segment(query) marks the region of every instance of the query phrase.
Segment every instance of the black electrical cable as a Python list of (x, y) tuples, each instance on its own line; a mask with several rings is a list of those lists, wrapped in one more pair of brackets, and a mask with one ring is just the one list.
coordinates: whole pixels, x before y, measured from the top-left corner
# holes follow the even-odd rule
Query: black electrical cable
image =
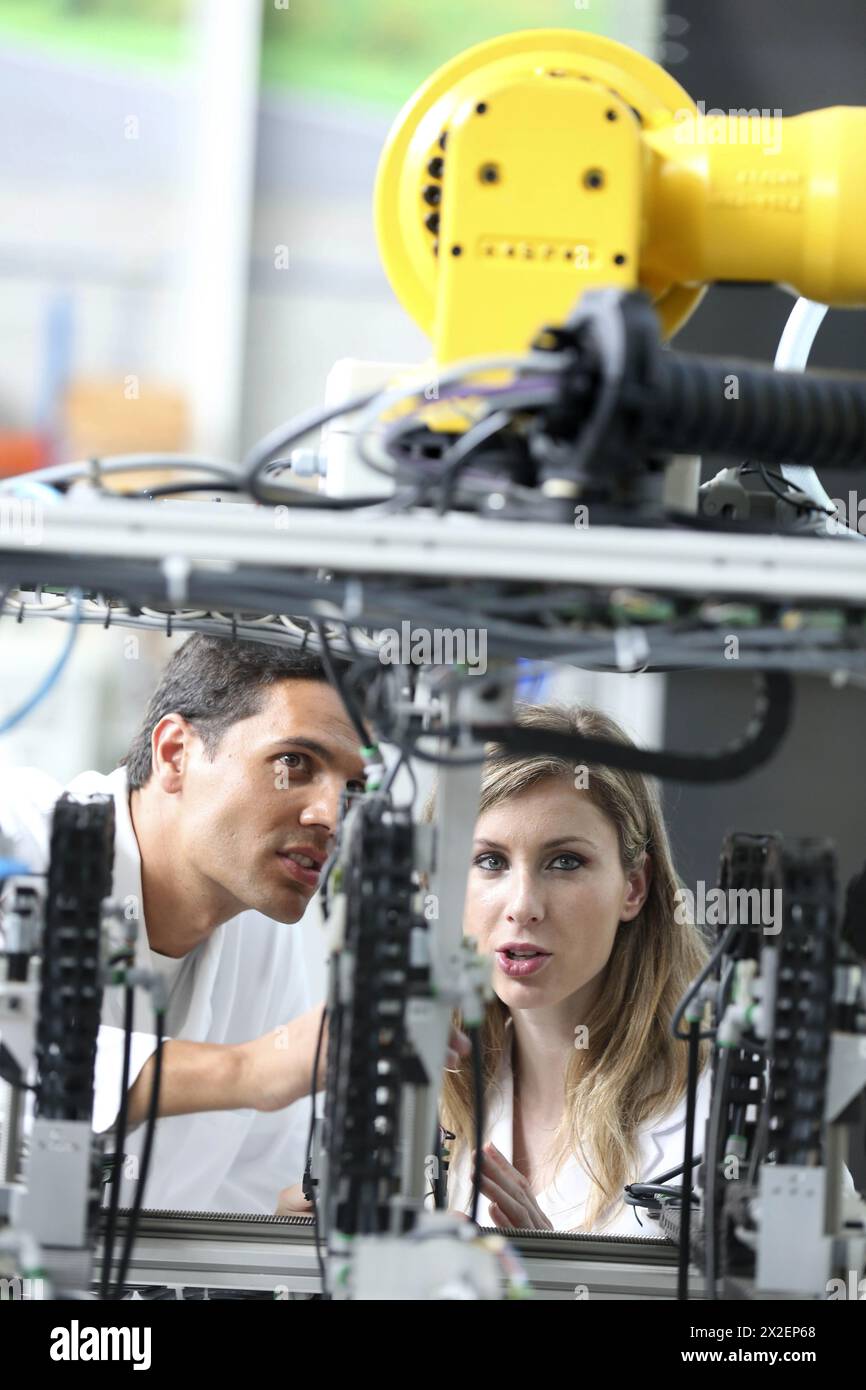
[(674, 508), (668, 508), (664, 514), (666, 519), (671, 522), (674, 528), (693, 529), (710, 533), (744, 535), (759, 535), (776, 536), (780, 534), (779, 526), (776, 522), (751, 519), (739, 519), (717, 515), (708, 515), (687, 512)]
[[(359, 676), (362, 680), (371, 671), (381, 675), (384, 669), (381, 662), (376, 658), (369, 658), (358, 651), (351, 633), (351, 625), (347, 623), (345, 629), (347, 642), (356, 660), (344, 677), (346, 692), (351, 692), (353, 699), (357, 699)], [(418, 796), (418, 782), (406, 748), (403, 744), (389, 739), (388, 744), (393, 742), (398, 751), (398, 755), (388, 772), (380, 789), (382, 795), (389, 795), (401, 767), (405, 767), (411, 781), (412, 789), (410, 799), (402, 809), (412, 811)], [(382, 709), (381, 701), (377, 693), (371, 717), (375, 720), (377, 713)], [(370, 690), (374, 689), (371, 683)]]
[(432, 1181), (431, 1191), (436, 1209), (447, 1210), (448, 1202), (448, 1189), (447, 1178), (450, 1161), (450, 1149), (448, 1149), (449, 1158), (445, 1157), (446, 1147), (452, 1143), (456, 1137), (453, 1132), (444, 1128), (441, 1124), (437, 1124), (434, 1139), (433, 1151), (436, 1161), (435, 1172)]
[(37, 1092), (39, 1088), (23, 1080), (23, 1072), (11, 1051), (0, 1040), (0, 1080), (16, 1090)]
[[(357, 435), (355, 442), (360, 458), (371, 470), (396, 482), (409, 471), (414, 475), (406, 493), (409, 506), (439, 485), (442, 479), (442, 467), (430, 469), (419, 465), (408, 450), (400, 451), (397, 446), (402, 438), (424, 427), (414, 412), (410, 417), (400, 420), (383, 431), (368, 431)], [(491, 400), (491, 409), (481, 421), (473, 420), (464, 412), (469, 424), (467, 431), (457, 437), (456, 446), (471, 431), (484, 422), (497, 406), (508, 413), (508, 421), (532, 407), (538, 408), (555, 400), (556, 381), (549, 386), (549, 400), (532, 378), (512, 384), (507, 388), (490, 390), (479, 386), (477, 391), (457, 386), (450, 389), (446, 386), (436, 398), (438, 402), (452, 402), (459, 412), (460, 397), (467, 394)], [(393, 467), (387, 466), (370, 446), (369, 438), (376, 435), (382, 450), (391, 460)], [(426, 433), (437, 446), (442, 442), (445, 432), (427, 429)], [(441, 465), (445, 454), (435, 461)], [(555, 371), (555, 363), (551, 363), (550, 370)]]
[(396, 759), (388, 771), (379, 791), (381, 795), (386, 796), (390, 794), (395, 780), (399, 772), (400, 767), (407, 762), (404, 753), (400, 750)]
[[(393, 500), (394, 494), (384, 494), (335, 497), (306, 488), (281, 484), (279, 488), (279, 498), (275, 494), (269, 505), (283, 504), (297, 510), (344, 511), (374, 507)], [(162, 498), (197, 492), (247, 493), (247, 487), (242, 483), (224, 483), (216, 480), (212, 483), (179, 483), (116, 494), (125, 499), (155, 500)]]
[(108, 1213), (105, 1227), (100, 1284), (100, 1299), (106, 1301), (110, 1299), (111, 1278), (120, 1194), (121, 1175), (127, 1131), (132, 1037), (134, 1021), (134, 987), (126, 984), (124, 996), (124, 1044), (121, 1085), (121, 1095), (114, 1141), (115, 1151), (110, 1180), (111, 1188)]
[(415, 804), (418, 794), (418, 788), (417, 779), (408, 757), (403, 749), (399, 748), (397, 757), (389, 770), (380, 790), (382, 795), (387, 795), (391, 793), (395, 781), (401, 767), (405, 767), (412, 783), (412, 791), (409, 801), (402, 807), (397, 809), (411, 811)]
[[(693, 1163), (694, 1137), (700, 1041), (700, 1025), (698, 1021), (691, 1021), (689, 1027), (688, 1056), (688, 1068), (686, 1090), (686, 1106), (683, 1167), (683, 1174), (690, 1174)], [(690, 1185), (684, 1175), (683, 1188), (684, 1198), (681, 1209), (679, 1239), (677, 1297), (679, 1301), (688, 1301), (688, 1274), (691, 1251), (691, 1199), (686, 1200), (686, 1192)]]
[(193, 471), (212, 475), (215, 490), (225, 485), (244, 486), (244, 479), (236, 464), (215, 460), (205, 460), (184, 454), (149, 453), (112, 455), (91, 458), (85, 462), (59, 463), (11, 478), (6, 481), (31, 481), (48, 486), (64, 497), (76, 482), (88, 482), (110, 498), (123, 495), (105, 487), (105, 480), (132, 473), (159, 471)]
[(255, 500), (268, 506), (284, 501), (284, 489), (274, 485), (268, 485), (261, 480), (261, 475), (268, 464), (282, 451), (298, 442), (308, 434), (332, 420), (364, 408), (381, 394), (381, 388), (364, 392), (337, 405), (315, 408), (278, 427), (257, 443), (245, 458), (242, 469), (246, 488)]
[[(285, 587), (278, 591), (271, 576), (235, 572), (231, 577), (232, 590), (227, 591), (225, 578), (194, 570), (190, 577), (188, 603), (208, 611), (234, 609), (267, 613), (291, 611), (290, 607), (325, 599), (334, 606), (351, 598), (349, 583), (304, 578), (294, 583), (285, 575)], [(579, 667), (605, 669), (598, 636), (574, 634), (563, 635), (523, 624), (505, 623), (480, 613), (475, 624), (487, 628), (488, 654), (512, 657), (517, 650), (521, 656), (550, 660), (557, 658)], [(370, 628), (391, 625), (397, 614), (409, 611), (437, 626), (471, 625), (475, 614), (443, 607), (438, 597), (434, 606), (426, 589), (388, 589), (366, 585), (364, 589), (364, 621)], [(759, 674), (797, 670), (820, 673), (838, 667), (837, 648), (825, 651), (811, 648), (808, 634), (789, 633), (792, 648), (774, 652), (740, 650), (739, 666)], [(92, 587), (100, 592), (135, 596), (135, 602), (158, 606), (166, 602), (164, 580), (155, 564), (149, 567), (131, 563), (119, 575), (99, 565), (90, 574)], [(700, 660), (695, 660), (696, 638), (663, 631), (667, 646), (650, 648), (647, 669), (730, 669), (719, 644), (718, 653), (701, 644)], [(40, 567), (49, 566), (53, 583), (63, 582), (60, 557), (39, 555)], [(866, 656), (847, 647), (845, 659), (857, 669)], [(610, 662), (616, 658), (611, 644), (606, 652)], [(80, 570), (76, 570), (74, 579), (80, 583)], [(22, 554), (20, 564), (26, 564), (28, 556)], [(580, 645), (592, 641), (595, 646)]]
[(724, 1047), (719, 1049), (719, 1059), (711, 1103), (704, 1163), (704, 1235), (705, 1267), (705, 1299), (717, 1300), (717, 1258), (716, 1253), (718, 1229), (717, 1190), (719, 1171), (719, 1151), (723, 1142), (722, 1129), (722, 1112), (727, 1091), (732, 1049)]
[[(345, 628), (346, 643), (352, 655), (352, 663), (342, 672), (345, 689), (358, 706), (362, 703), (367, 704), (370, 692), (385, 673), (385, 667), (379, 658), (378, 652), (374, 654), (359, 652), (352, 636), (350, 625), (346, 623)], [(362, 692), (361, 685), (370, 677), (372, 677), (366, 690)]]
[[(210, 611), (228, 608), (257, 609), (263, 612), (285, 612), (290, 604), (326, 599), (332, 604), (346, 601), (351, 592), (347, 583), (305, 579), (292, 583), (287, 575), (279, 592), (271, 574), (233, 572), (231, 593), (226, 588), (227, 579), (196, 570), (190, 576), (188, 602)], [(580, 666), (594, 666), (600, 648), (581, 648), (579, 635), (560, 636), (522, 624), (505, 623), (480, 613), (476, 624), (487, 628), (489, 653), (513, 654), (515, 648), (524, 658), (536, 653), (545, 659), (558, 658)], [(420, 619), (428, 614), (430, 623), (439, 626), (463, 626), (472, 619), (465, 611), (443, 607), (438, 589), (431, 591), (438, 596), (434, 605), (426, 589), (387, 589), (366, 584), (364, 591), (364, 618), (368, 626), (389, 625), (400, 612), (412, 611)], [(164, 579), (156, 565), (150, 567), (129, 563), (120, 577), (99, 565), (91, 573), (92, 588), (117, 594), (134, 593), (136, 602), (157, 605), (165, 602)], [(685, 639), (681, 658), (673, 647), (667, 652), (650, 649), (651, 666), (713, 666), (710, 650), (702, 651), (700, 664), (691, 659), (695, 639)], [(40, 567), (50, 566), (53, 582), (63, 582), (60, 557), (39, 556)], [(746, 657), (741, 650), (741, 667), (766, 660), (760, 651)], [(826, 670), (834, 657), (828, 653), (828, 665), (809, 665), (803, 669)], [(777, 660), (782, 671), (791, 658), (784, 652)], [(719, 649), (717, 665), (730, 668)], [(803, 641), (797, 633), (790, 635), (795, 645)], [(80, 571), (76, 570), (75, 579), (80, 583)], [(772, 664), (774, 658), (767, 655), (766, 662)]]
[[(685, 1165), (679, 1164), (647, 1183), (634, 1183), (626, 1185), (624, 1189), (624, 1199), (627, 1205), (650, 1208), (659, 1206), (658, 1195), (666, 1196), (683, 1201), (685, 1192), (684, 1186), (676, 1187), (667, 1186), (670, 1180), (682, 1174)], [(702, 1155), (692, 1156), (691, 1167), (694, 1168), (702, 1162)], [(698, 1198), (692, 1190), (691, 1180), (689, 1186), (689, 1201), (697, 1204)]]
[(430, 1188), (424, 1196), (433, 1199), (434, 1208), (441, 1209), (444, 1205), (441, 1177), (442, 1143), (442, 1127), (437, 1123), (435, 1127), (432, 1154), (434, 1161), (433, 1171), (430, 1180)]
[(321, 1245), (321, 1236), (318, 1201), (315, 1184), (311, 1176), (312, 1153), (316, 1121), (316, 1099), (318, 1088), (318, 1077), (327, 1016), (327, 1007), (323, 1007), (317, 1037), (311, 1081), (311, 1112), (305, 1157), (304, 1172), (305, 1185), (312, 1208), (314, 1242), (320, 1277), (322, 1298), (328, 1298), (326, 1271)]
[(217, 479), (211, 482), (182, 482), (149, 487), (138, 490), (121, 492), (113, 495), (126, 499), (156, 500), (163, 497), (177, 496), (186, 493), (215, 493), (226, 492), (237, 493), (243, 491), (242, 485), (234, 482), (224, 482)]
[[(699, 973), (691, 983), (676, 1007), (672, 1018), (671, 1029), (673, 1036), (679, 1040), (688, 1041), (691, 1036), (690, 1032), (680, 1032), (679, 1027), (686, 1009), (705, 981), (718, 965), (730, 946), (739, 929), (738, 923), (731, 923), (717, 944)], [(702, 1035), (703, 1039), (715, 1038), (715, 1030)]]
[[(682, 1202), (684, 1197), (684, 1188), (680, 1186), (676, 1187), (658, 1183), (634, 1183), (626, 1185), (624, 1189), (624, 1200), (626, 1204), (635, 1207), (653, 1208), (660, 1206), (659, 1197), (664, 1196)], [(689, 1194), (690, 1201), (697, 1200), (690, 1189)]]
[(511, 424), (513, 419), (512, 414), (504, 410), (496, 410), (486, 416), (468, 430), (447, 451), (442, 460), (442, 466), (430, 484), (420, 484), (419, 491), (424, 495), (428, 489), (441, 488), (441, 495), (435, 511), (439, 517), (443, 516), (450, 508), (453, 490), (458, 474), (479, 447)]
[[(468, 732), (477, 744), (491, 742), (501, 744), (509, 750), (530, 754), (544, 752), (580, 762), (627, 769), (658, 778), (697, 783), (736, 780), (765, 763), (780, 745), (790, 724), (794, 685), (786, 672), (759, 672), (762, 688), (758, 702), (762, 720), (753, 719), (747, 730), (747, 737), (714, 755), (682, 754), (639, 749), (632, 745), (516, 725), (490, 724), (468, 726)], [(484, 762), (487, 755), (480, 751), (454, 757), (421, 751), (416, 740), (432, 735), (426, 731), (409, 746), (411, 756), (442, 766), (478, 765)], [(433, 730), (434, 734), (456, 735), (460, 729)]]
[(760, 463), (754, 463), (750, 460), (744, 460), (738, 470), (738, 474), (760, 474), (769, 488), (769, 479), (775, 480), (799, 495), (797, 499), (779, 493), (781, 500), (789, 501), (800, 509), (817, 511), (827, 516), (835, 516), (835, 511), (831, 508), (827, 508), (816, 502), (796, 484), (780, 473), (773, 470), (772, 466)]
[(548, 752), (580, 762), (627, 769), (658, 778), (700, 783), (735, 780), (763, 765), (779, 748), (790, 724), (793, 700), (793, 683), (786, 673), (765, 671), (760, 677), (762, 688), (757, 701), (758, 712), (749, 725), (744, 738), (727, 749), (712, 755), (670, 753), (640, 749), (628, 744), (511, 725), (470, 725), (470, 732), (477, 741), (490, 740), (522, 753)]
[(130, 1265), (151, 1162), (152, 1150), (159, 1110), (159, 1101), (162, 1074), (165, 1012), (158, 1008), (155, 1012), (156, 1044), (154, 1070), (139, 1171), (133, 1204), (129, 1214), (113, 1298), (117, 1301), (121, 1300)]
[[(679, 1164), (659, 1175), (655, 1181), (648, 1184), (643, 1184), (643, 1186), (653, 1188), (667, 1183), (673, 1178), (679, 1176), (684, 1173), (685, 1168), (685, 1164)], [(701, 1155), (693, 1156), (691, 1160), (691, 1168), (696, 1166), (703, 1160)]]
[[(770, 464), (800, 464), (838, 468), (863, 468), (863, 440), (866, 435), (866, 377), (814, 369), (804, 372), (781, 371), (753, 361), (690, 356), (674, 351), (658, 351), (655, 356), (652, 394), (642, 423), (645, 447), (671, 454), (733, 454), (748, 458), (757, 457)], [(725, 381), (733, 376), (738, 380), (739, 393), (734, 405), (724, 390)], [(688, 398), (696, 403), (693, 411), (686, 408)]]
[(747, 1174), (747, 1187), (754, 1187), (757, 1180), (758, 1167), (765, 1149), (769, 1132), (769, 1112), (770, 1108), (769, 1099), (772, 1090), (771, 1079), (772, 1059), (768, 1058), (766, 1066), (765, 1081), (765, 1093), (761, 1105), (760, 1114), (753, 1138), (753, 1146)]
[[(799, 498), (791, 496), (781, 489), (777, 487), (773, 481), (773, 477), (765, 465), (759, 464), (757, 470), (769, 491), (782, 501), (792, 506), (799, 512), (818, 512), (824, 515), (828, 515), (827, 510), (817, 504), (799, 489), (794, 489), (801, 494)], [(779, 475), (785, 483), (783, 475)], [(788, 485), (793, 488), (793, 484)]]
[(322, 663), (330, 682), (340, 697), (358, 736), (362, 748), (370, 747), (370, 736), (364, 726), (362, 715), (353, 696), (346, 688), (345, 683), (333, 662), (324, 623), (316, 617), (313, 621), (320, 643)]
[[(452, 756), (428, 753), (420, 749), (416, 741), (404, 748), (407, 755), (437, 766), (444, 767), (477, 766), (484, 763), (487, 756), (484, 752), (467, 752), (466, 757)], [(422, 737), (436, 736), (425, 732)]]
[(470, 1217), (473, 1222), (477, 1222), (477, 1216), (483, 1160), (484, 1134), (484, 1101), (483, 1062), (481, 1040), (481, 1025), (467, 1029), (471, 1043), (471, 1055), (475, 1108), (474, 1124), (476, 1156), (475, 1160), (470, 1209)]
[(309, 510), (348, 511), (376, 507), (392, 500), (394, 494), (383, 494), (337, 497), (301, 488), (291, 488), (280, 484), (280, 496), (274, 498), (272, 505), (287, 505), (298, 510)]

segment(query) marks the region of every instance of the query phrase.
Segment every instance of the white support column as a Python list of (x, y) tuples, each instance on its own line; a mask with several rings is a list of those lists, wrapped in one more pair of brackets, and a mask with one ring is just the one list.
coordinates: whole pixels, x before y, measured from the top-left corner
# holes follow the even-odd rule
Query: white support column
[[(666, 0), (607, 0), (605, 11), (606, 24), (604, 32), (610, 37), (635, 49), (656, 61), (664, 62), (670, 57), (676, 60), (679, 50), (670, 45), (668, 36), (670, 32), (679, 32), (682, 25), (677, 16), (672, 16), (670, 24), (666, 17)], [(581, 8), (591, 12), (590, 4), (575, 3), (576, 22), (580, 25)]]
[(188, 238), (184, 280), (184, 313), (181, 329), (186, 339), (186, 382), (191, 408), (192, 448), (207, 455), (236, 457), (238, 449), (255, 157), (261, 30), (261, 0), (196, 0), (192, 10), (194, 107), (190, 173)]

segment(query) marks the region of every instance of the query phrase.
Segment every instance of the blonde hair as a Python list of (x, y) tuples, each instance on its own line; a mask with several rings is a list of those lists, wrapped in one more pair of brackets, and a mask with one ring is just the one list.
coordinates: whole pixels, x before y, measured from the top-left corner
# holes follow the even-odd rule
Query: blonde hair
[[(636, 772), (589, 764), (586, 794), (616, 829), (623, 872), (639, 869), (648, 854), (652, 871), (646, 900), (632, 922), (620, 923), (597, 997), (585, 1020), (589, 1047), (572, 1050), (566, 1073), (563, 1113), (549, 1155), (557, 1172), (567, 1157), (577, 1153), (594, 1183), (580, 1230), (599, 1230), (612, 1220), (625, 1183), (639, 1180), (639, 1131), (653, 1119), (667, 1114), (686, 1091), (687, 1047), (670, 1033), (674, 1009), (707, 958), (707, 947), (696, 926), (676, 920), (677, 890), (683, 886), (674, 867), (656, 783)], [(565, 777), (575, 786), (575, 763), (558, 756), (517, 754), (491, 743), (483, 771), (479, 815), (550, 776)], [(518, 705), (514, 717), (519, 726), (634, 744), (619, 725), (601, 711), (587, 707)], [(442, 1098), (442, 1124), (455, 1135), (452, 1160), (459, 1146), (474, 1144), (474, 1097), (471, 1062), (464, 1058), (455, 1072), (446, 1072)], [(509, 1010), (496, 996), (487, 1006), (481, 1029), (482, 1059), (485, 1090), (493, 1083), (509, 1040), (506, 1028)], [(435, 791), (426, 803), (423, 819), (433, 819)], [(708, 1044), (701, 1045), (700, 1067), (708, 1061)]]

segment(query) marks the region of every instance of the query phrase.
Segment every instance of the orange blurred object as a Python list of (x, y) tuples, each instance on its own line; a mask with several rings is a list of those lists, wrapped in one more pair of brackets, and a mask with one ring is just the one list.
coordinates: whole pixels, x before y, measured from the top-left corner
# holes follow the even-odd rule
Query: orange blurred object
[[(135, 378), (122, 379), (80, 379), (71, 383), (65, 394), (64, 427), (65, 442), (62, 462), (132, 453), (175, 453), (189, 450), (189, 412), (184, 394), (179, 390)], [(105, 480), (105, 486), (123, 491), (190, 478), (198, 475), (162, 470), (148, 473), (113, 474)]]
[(33, 433), (5, 431), (0, 433), (0, 477), (7, 477), (46, 466), (51, 461), (49, 438)]

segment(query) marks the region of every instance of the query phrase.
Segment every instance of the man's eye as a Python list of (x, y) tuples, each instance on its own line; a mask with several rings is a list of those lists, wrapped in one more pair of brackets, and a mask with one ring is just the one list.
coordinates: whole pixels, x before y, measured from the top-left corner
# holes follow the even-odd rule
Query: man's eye
[(364, 793), (366, 790), (366, 783), (362, 781), (352, 781), (347, 784), (347, 790), (352, 794)]
[(289, 752), (278, 756), (278, 762), (285, 762), (286, 759), (293, 759), (297, 760), (293, 765), (285, 764), (290, 767), (290, 770), (297, 770), (305, 764), (306, 760), (303, 755), (293, 752)]

